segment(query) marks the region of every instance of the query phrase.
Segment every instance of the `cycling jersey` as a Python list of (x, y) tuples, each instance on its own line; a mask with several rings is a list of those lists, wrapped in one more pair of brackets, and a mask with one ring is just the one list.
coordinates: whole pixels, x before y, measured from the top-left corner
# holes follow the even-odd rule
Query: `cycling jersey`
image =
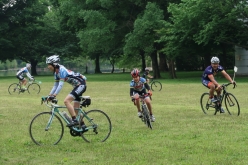
[(21, 68), (21, 69), (17, 71), (16, 76), (19, 77), (23, 77), (24, 73), (25, 74), (31, 79), (32, 77), (29, 72), (27, 68), (28, 67), (25, 67)]
[(54, 74), (55, 82), (54, 86), (50, 93), (51, 94), (58, 94), (62, 88), (64, 83), (64, 81), (72, 85), (74, 88), (80, 85), (85, 85), (86, 83), (86, 77), (80, 74), (81, 73), (76, 73), (72, 71), (67, 69), (62, 65), (61, 66), (60, 64), (58, 73), (55, 72)]
[(130, 96), (132, 96), (134, 91), (136, 91), (141, 92), (141, 91), (146, 89), (149, 90), (150, 90), (150, 88), (148, 84), (146, 83), (146, 79), (145, 79), (142, 77), (141, 76), (138, 82), (135, 82), (133, 79), (130, 83)]
[(202, 82), (204, 80), (208, 81), (212, 81), (208, 78), (208, 75), (213, 75), (214, 76), (219, 72), (223, 71), (224, 70), (222, 66), (220, 64), (217, 69), (218, 70), (214, 70), (211, 65), (207, 67), (203, 73), (202, 78)]
[(146, 79), (146, 78), (149, 73), (148, 72), (144, 72), (143, 76), (142, 77)]

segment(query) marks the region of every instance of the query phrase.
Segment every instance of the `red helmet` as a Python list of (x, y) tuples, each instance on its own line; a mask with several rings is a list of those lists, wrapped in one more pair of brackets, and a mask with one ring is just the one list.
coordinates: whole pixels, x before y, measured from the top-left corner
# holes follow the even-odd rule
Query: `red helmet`
[(139, 76), (139, 70), (138, 69), (134, 69), (131, 73), (132, 78), (133, 77), (135, 77)]

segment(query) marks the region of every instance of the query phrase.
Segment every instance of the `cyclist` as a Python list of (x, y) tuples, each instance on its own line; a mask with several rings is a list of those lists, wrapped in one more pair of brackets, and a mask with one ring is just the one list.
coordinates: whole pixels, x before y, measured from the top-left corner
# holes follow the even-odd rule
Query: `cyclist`
[(34, 77), (30, 75), (32, 74), (29, 73), (29, 71), (31, 68), (31, 64), (27, 63), (26, 66), (27, 67), (24, 67), (17, 71), (16, 76), (19, 80), (21, 83), (21, 89), (23, 90), (27, 90), (26, 86), (27, 82), (28, 81), (24, 78), (24, 74), (26, 74), (27, 77), (32, 81), (34, 80)]
[[(146, 94), (147, 94), (147, 90), (151, 97), (152, 93), (149, 86), (146, 82), (146, 80), (142, 77), (140, 77), (140, 73), (138, 69), (134, 69), (131, 73), (131, 75), (133, 79), (130, 83), (130, 96), (132, 100), (135, 104), (137, 106), (138, 112), (138, 117), (142, 117), (142, 112), (141, 114), (140, 106), (139, 95)], [(151, 100), (150, 99), (149, 94), (147, 97), (146, 95), (145, 101), (148, 107), (150, 114), (151, 121), (154, 122), (155, 120), (155, 118), (152, 112)]]
[[(68, 94), (64, 100), (64, 103), (68, 110), (72, 118), (72, 122), (68, 124), (67, 123), (67, 127), (71, 127), (79, 124), (79, 123), (76, 118), (76, 113), (74, 109), (75, 108), (79, 108), (80, 104), (80, 97), (86, 90), (86, 77), (82, 75), (79, 73), (74, 73), (73, 71), (69, 70), (62, 65), (59, 64), (60, 60), (59, 56), (57, 55), (52, 55), (46, 59), (46, 64), (48, 65), (48, 69), (53, 72), (54, 72), (54, 76), (55, 82), (53, 87), (49, 95), (48, 99), (49, 101), (54, 99), (58, 94), (61, 90), (64, 84), (64, 82), (67, 82), (73, 86), (73, 90)], [(83, 131), (86, 127), (83, 121), (81, 124), (83, 129)], [(74, 105), (71, 104), (72, 101), (74, 101)]]
[[(148, 78), (153, 78), (154, 77), (149, 74), (149, 68), (148, 68), (146, 66), (145, 71), (142, 77), (146, 79), (148, 85), (149, 84), (149, 79)], [(147, 77), (149, 77), (147, 78)]]
[[(211, 61), (211, 65), (207, 67), (203, 73), (202, 78), (202, 84), (211, 90), (209, 92), (209, 97), (211, 101), (212, 102), (216, 102), (218, 97), (219, 99), (220, 97), (221, 91), (222, 89), (220, 84), (215, 80), (214, 76), (219, 72), (221, 72), (224, 77), (233, 84), (235, 85), (237, 83), (231, 79), (231, 78), (226, 72), (220, 64), (219, 66), (220, 61), (218, 57), (212, 57)], [(217, 94), (217, 98), (214, 97), (214, 92), (215, 90)], [(221, 113), (224, 113), (224, 109), (222, 107), (221, 109)]]

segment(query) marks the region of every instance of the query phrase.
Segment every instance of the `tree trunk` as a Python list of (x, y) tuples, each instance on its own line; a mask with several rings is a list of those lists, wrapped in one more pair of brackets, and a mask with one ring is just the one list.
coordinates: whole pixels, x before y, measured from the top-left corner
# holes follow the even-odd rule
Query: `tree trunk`
[(32, 67), (31, 68), (31, 75), (38, 75), (36, 70), (37, 62), (38, 64), (37, 60), (31, 59), (30, 62)]
[(174, 61), (173, 60), (169, 60), (169, 71), (171, 79), (175, 79), (178, 77), (176, 75)]
[(153, 52), (150, 56), (152, 61), (153, 75), (153, 76), (156, 80), (156, 78), (161, 78), (160, 74), (160, 70), (159, 69), (157, 55), (157, 51), (153, 51)]
[(169, 70), (167, 64), (166, 59), (166, 55), (162, 53), (159, 53), (159, 70), (162, 71), (168, 71)]
[(100, 54), (98, 53), (96, 53), (95, 60), (95, 73), (101, 73), (100, 68), (100, 61), (99, 63), (100, 59)]
[(146, 65), (145, 56), (145, 52), (142, 50), (140, 50), (140, 54), (142, 62), (142, 71), (145, 71)]
[(226, 50), (226, 44), (221, 43), (223, 44), (221, 44), (222, 51), (222, 55), (220, 60), (221, 62), (221, 66), (223, 66), (223, 67), (226, 71), (226, 59), (227, 55)]

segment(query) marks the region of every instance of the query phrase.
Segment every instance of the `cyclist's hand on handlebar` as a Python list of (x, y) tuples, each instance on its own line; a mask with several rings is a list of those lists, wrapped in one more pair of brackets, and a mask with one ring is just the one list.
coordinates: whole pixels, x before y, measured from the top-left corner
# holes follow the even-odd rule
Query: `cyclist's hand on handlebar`
[(152, 95), (152, 91), (150, 90), (149, 89), (148, 93), (151, 97)]
[(232, 81), (232, 84), (235, 86), (233, 87), (234, 89), (237, 85), (235, 81)]
[(133, 102), (136, 100), (132, 97), (131, 100)]
[(48, 101), (54, 100), (56, 97), (57, 96), (52, 95), (50, 96), (48, 96)]

